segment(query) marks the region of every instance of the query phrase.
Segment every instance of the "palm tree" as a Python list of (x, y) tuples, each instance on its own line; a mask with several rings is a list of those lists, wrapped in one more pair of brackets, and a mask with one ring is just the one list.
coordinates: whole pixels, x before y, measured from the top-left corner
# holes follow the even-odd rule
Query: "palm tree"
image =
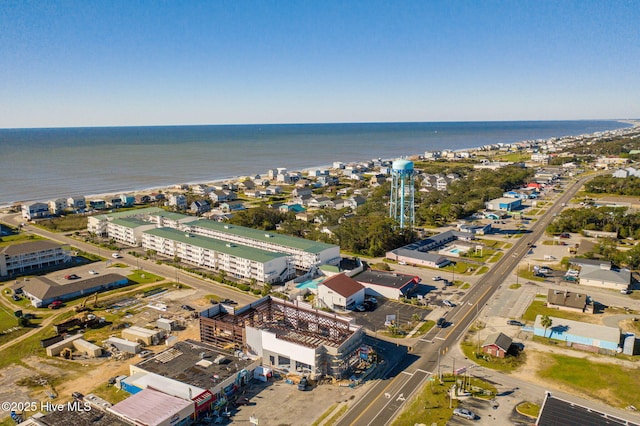
[(551, 318), (547, 315), (543, 315), (541, 319), (541, 324), (544, 328), (544, 336), (546, 336), (546, 332), (548, 328), (552, 326), (553, 322)]

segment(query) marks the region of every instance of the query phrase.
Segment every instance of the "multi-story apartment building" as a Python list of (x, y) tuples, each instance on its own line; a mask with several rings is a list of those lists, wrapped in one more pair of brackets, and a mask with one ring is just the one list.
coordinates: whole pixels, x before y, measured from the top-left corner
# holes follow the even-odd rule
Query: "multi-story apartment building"
[(137, 218), (124, 218), (122, 219), (115, 219), (107, 223), (107, 233), (109, 237), (114, 239), (118, 242), (133, 246), (139, 246), (142, 242), (142, 232), (146, 230), (154, 228), (157, 225)]
[(25, 243), (8, 246), (0, 248), (0, 276), (10, 276), (25, 273), (29, 273), (48, 268), (71, 260), (71, 256), (69, 250), (60, 244), (49, 241), (34, 241)]
[(239, 245), (199, 235), (194, 235), (170, 228), (157, 228), (144, 231), (142, 235), (142, 246), (148, 250), (154, 250), (161, 255), (177, 257), (183, 262), (214, 270), (221, 270), (234, 277), (249, 280), (253, 279), (262, 283), (271, 283), (288, 279), (295, 275), (295, 271), (286, 254), (273, 252)]
[(340, 260), (339, 246), (314, 241), (256, 229), (249, 228), (212, 221), (203, 220), (184, 223), (185, 228), (192, 233), (264, 250), (283, 253), (291, 255), (296, 268), (306, 270), (324, 264), (338, 264)]

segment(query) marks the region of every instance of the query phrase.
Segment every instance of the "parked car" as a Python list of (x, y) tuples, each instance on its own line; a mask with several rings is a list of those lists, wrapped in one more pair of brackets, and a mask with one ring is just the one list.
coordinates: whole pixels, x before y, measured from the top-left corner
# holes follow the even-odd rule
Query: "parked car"
[(79, 277), (78, 275), (74, 274), (69, 274), (71, 275), (67, 275), (66, 274), (65, 279), (70, 280), (78, 279)]
[(153, 353), (153, 351), (147, 350), (143, 350), (137, 355), (141, 358), (146, 358), (152, 355)]
[(249, 405), (250, 403), (250, 402), (249, 398), (243, 396), (239, 396), (234, 402), (234, 403), (236, 406), (243, 405)]
[(441, 328), (445, 328), (447, 323), (446, 319), (443, 317), (442, 317), (438, 319), (436, 325), (437, 323), (437, 327)]
[(356, 311), (361, 312), (365, 312), (366, 310), (366, 308), (362, 305), (356, 305), (354, 309)]
[(63, 306), (63, 302), (58, 300), (54, 301), (48, 305), (49, 309), (57, 309)]
[(82, 400), (84, 397), (82, 393), (78, 392), (74, 392), (73, 391), (72, 396), (75, 399)]
[(567, 239), (571, 237), (572, 236), (568, 233), (561, 233), (559, 236), (559, 238)]
[(15, 301), (19, 301), (22, 299), (19, 296), (14, 294), (13, 296), (12, 294), (12, 299)]
[(192, 307), (188, 305), (183, 305), (180, 307), (184, 310), (190, 311), (194, 311), (196, 310)]
[(444, 303), (442, 304), (448, 307), (452, 307), (451, 308), (455, 306), (455, 304), (454, 304), (450, 301), (445, 299), (442, 303)]
[(88, 270), (89, 274), (93, 275), (97, 275), (98, 273), (97, 271), (93, 270), (89, 270), (89, 272)]
[(628, 289), (623, 289), (619, 291), (621, 292), (619, 293), (624, 294), (629, 294), (632, 292)]
[(509, 325), (516, 326), (520, 326), (521, 328), (524, 324), (519, 321), (515, 320), (508, 320), (507, 323)]
[(370, 311), (374, 310), (376, 305), (373, 303), (367, 300), (365, 300), (362, 305), (365, 309), (365, 310)]
[(539, 271), (539, 273), (544, 274), (549, 274), (551, 271), (549, 269), (545, 268), (540, 268)]
[(438, 281), (442, 280), (442, 277), (440, 276), (435, 276), (431, 279), (434, 281)]
[(455, 408), (453, 412), (454, 415), (465, 418), (470, 420), (474, 420), (476, 417), (475, 413), (467, 409), (463, 408)]
[(376, 298), (374, 297), (368, 297), (364, 300), (372, 303), (375, 305), (377, 305), (377, 303), (378, 303)]
[[(236, 301), (227, 298), (220, 301), (220, 303), (231, 305), (236, 305), (237, 303)], [(214, 303), (216, 303), (212, 301), (214, 300), (211, 301)]]
[(122, 257), (123, 256), (118, 253), (114, 253), (113, 252), (112, 257), (117, 259), (122, 258)]
[(308, 385), (308, 379), (305, 377), (307, 376), (303, 376), (298, 384), (298, 390), (303, 391), (305, 391)]

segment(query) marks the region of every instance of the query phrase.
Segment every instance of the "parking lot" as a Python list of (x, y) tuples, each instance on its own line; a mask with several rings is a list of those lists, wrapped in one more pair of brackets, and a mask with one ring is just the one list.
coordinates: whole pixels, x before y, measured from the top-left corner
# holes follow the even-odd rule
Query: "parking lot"
[(268, 426), (273, 425), (310, 425), (331, 407), (335, 407), (334, 414), (338, 411), (340, 406), (362, 396), (371, 385), (365, 384), (354, 388), (332, 384), (315, 385), (308, 387), (306, 391), (300, 391), (295, 384), (289, 384), (283, 379), (263, 383), (253, 380), (244, 394), (250, 401), (249, 405), (245, 405), (238, 407), (237, 411), (232, 411), (233, 415), (229, 422), (235, 424), (250, 424), (250, 417), (257, 419), (260, 425)]
[(373, 331), (386, 330), (385, 323), (387, 315), (395, 315), (399, 323), (411, 322), (416, 314), (421, 321), (430, 313), (430, 310), (422, 307), (410, 305), (382, 298), (377, 298), (378, 302), (378, 306), (372, 311), (360, 312), (354, 311), (349, 314), (356, 319), (356, 323), (363, 326), (367, 329)]

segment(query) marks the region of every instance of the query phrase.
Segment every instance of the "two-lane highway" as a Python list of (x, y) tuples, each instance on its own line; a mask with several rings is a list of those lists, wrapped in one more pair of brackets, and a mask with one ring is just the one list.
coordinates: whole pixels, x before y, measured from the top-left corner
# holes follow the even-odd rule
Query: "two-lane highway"
[(421, 389), (429, 375), (437, 372), (439, 358), (457, 342), (478, 314), (480, 309), (488, 302), (498, 288), (509, 276), (529, 249), (542, 235), (553, 218), (581, 187), (592, 175), (578, 180), (564, 192), (514, 245), (506, 255), (496, 263), (492, 269), (471, 288), (456, 307), (450, 311), (446, 318), (452, 325), (445, 329), (434, 328), (415, 344), (412, 352), (405, 360), (405, 364), (397, 366), (388, 379), (374, 383), (372, 387), (338, 422), (339, 426), (356, 425), (387, 425), (398, 415), (402, 408), (404, 401), (409, 399), (415, 392)]

